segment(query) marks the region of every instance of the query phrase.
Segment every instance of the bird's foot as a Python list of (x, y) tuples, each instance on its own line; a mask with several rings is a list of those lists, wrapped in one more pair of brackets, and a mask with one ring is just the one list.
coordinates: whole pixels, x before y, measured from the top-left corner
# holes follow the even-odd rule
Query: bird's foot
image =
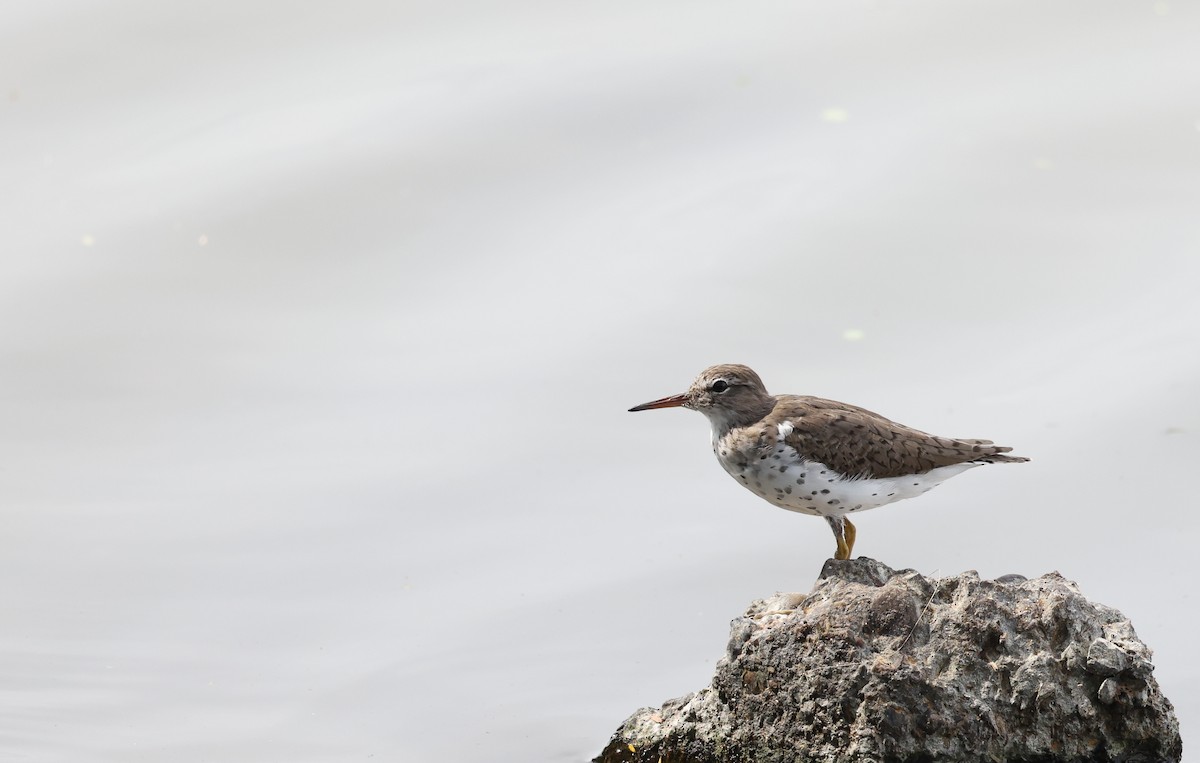
[(846, 560), (850, 559), (856, 537), (856, 528), (846, 517), (825, 517), (835, 536), (837, 547), (834, 557), (835, 560)]

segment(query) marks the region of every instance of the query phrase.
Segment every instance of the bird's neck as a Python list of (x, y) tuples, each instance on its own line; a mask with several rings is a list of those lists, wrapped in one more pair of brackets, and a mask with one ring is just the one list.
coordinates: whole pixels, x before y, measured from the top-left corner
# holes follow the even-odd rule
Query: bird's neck
[(776, 401), (775, 396), (765, 395), (735, 406), (709, 409), (705, 413), (709, 420), (712, 430), (714, 441), (718, 440), (734, 429), (748, 426), (757, 422), (768, 416), (775, 407)]

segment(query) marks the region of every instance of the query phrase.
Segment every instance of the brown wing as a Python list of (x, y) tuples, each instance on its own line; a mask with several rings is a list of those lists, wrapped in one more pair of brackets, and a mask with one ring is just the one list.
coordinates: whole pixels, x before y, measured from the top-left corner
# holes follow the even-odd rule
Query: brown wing
[(785, 441), (806, 456), (817, 460), (843, 474), (871, 478), (889, 478), (926, 472), (938, 467), (973, 461), (993, 462), (1029, 460), (1024, 458), (1002, 455), (1012, 448), (993, 445), (989, 440), (947, 438), (932, 435), (892, 421), (865, 409), (831, 400), (806, 396), (781, 396), (770, 418), (774, 423), (791, 422), (793, 428)]

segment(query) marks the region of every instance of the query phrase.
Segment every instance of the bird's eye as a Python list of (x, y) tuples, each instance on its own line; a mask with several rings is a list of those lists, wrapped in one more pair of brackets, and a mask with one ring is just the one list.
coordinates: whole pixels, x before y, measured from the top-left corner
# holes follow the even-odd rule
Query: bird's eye
[(717, 380), (712, 384), (711, 388), (714, 392), (718, 393), (722, 393), (728, 390), (730, 385), (726, 381), (722, 380)]

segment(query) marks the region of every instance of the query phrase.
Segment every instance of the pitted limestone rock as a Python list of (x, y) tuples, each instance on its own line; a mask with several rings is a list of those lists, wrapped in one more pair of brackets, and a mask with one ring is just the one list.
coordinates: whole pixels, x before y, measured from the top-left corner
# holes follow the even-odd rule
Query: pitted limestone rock
[(752, 603), (746, 614), (732, 622), (730, 642), (710, 687), (652, 709), (639, 710), (620, 727), (597, 762), (640, 761), (671, 763), (742, 763), (974, 761), (1111, 762), (1179, 761), (1182, 747), (1174, 712), (1153, 678), (1150, 650), (1138, 639), (1129, 621), (1117, 610), (1088, 601), (1073, 584), (1054, 572), (1031, 580), (1005, 575), (1005, 582), (981, 580), (974, 571), (943, 579), (928, 579), (911, 570), (894, 571), (874, 560), (829, 561), (809, 595), (782, 595)]

